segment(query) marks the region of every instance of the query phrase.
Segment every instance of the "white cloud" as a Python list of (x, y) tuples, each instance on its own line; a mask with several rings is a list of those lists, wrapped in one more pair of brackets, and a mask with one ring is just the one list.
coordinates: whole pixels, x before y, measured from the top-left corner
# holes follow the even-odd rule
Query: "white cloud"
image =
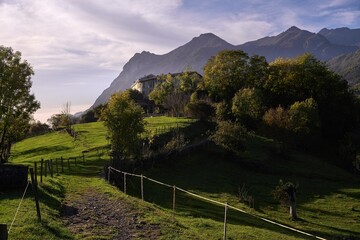
[(319, 9), (321, 10), (323, 9), (334, 8), (346, 5), (347, 4), (353, 2), (353, 0), (326, 0), (324, 3), (319, 5)]
[[(0, 45), (10, 46), (22, 52), (24, 58), (28, 60), (35, 69), (34, 88), (36, 95), (41, 101), (44, 108), (49, 108), (55, 105), (60, 105), (66, 101), (71, 101), (76, 105), (92, 104), (95, 99), (121, 71), (123, 66), (135, 53), (145, 50), (159, 54), (163, 54), (185, 43), (201, 33), (212, 32), (233, 44), (239, 44), (268, 35), (274, 35), (293, 25), (301, 27), (311, 27), (315, 28), (322, 23), (309, 23), (306, 19), (318, 14), (316, 7), (308, 6), (288, 5), (287, 1), (279, 0), (269, 2), (244, 0), (240, 1), (181, 0), (109, 0), (105, 1), (91, 0), (0, 0), (0, 24), (1, 28)], [(355, 10), (350, 10), (337, 11), (331, 18), (341, 19), (341, 23), (354, 22), (359, 20), (359, 12)], [(321, 11), (325, 14), (330, 15), (335, 12), (331, 8), (339, 7), (353, 0), (333, 0), (328, 3), (320, 2), (322, 7)], [(221, 8), (226, 4), (231, 4), (235, 9)], [(192, 8), (186, 6), (191, 1)], [(61, 96), (59, 90), (64, 91)], [(81, 85), (73, 83), (86, 83)]]

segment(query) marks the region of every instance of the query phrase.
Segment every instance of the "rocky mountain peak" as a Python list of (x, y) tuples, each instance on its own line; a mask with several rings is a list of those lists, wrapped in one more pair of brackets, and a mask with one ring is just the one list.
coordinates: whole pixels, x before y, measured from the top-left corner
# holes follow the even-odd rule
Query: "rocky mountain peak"
[(202, 74), (203, 68), (211, 56), (215, 55), (222, 50), (242, 50), (251, 55), (255, 54), (265, 56), (269, 62), (279, 57), (294, 57), (307, 52), (311, 53), (320, 60), (328, 60), (336, 56), (353, 52), (360, 48), (360, 28), (355, 30), (344, 28), (332, 30), (327, 29), (323, 29), (317, 34), (293, 26), (276, 36), (266, 37), (240, 45), (236, 46), (229, 43), (212, 33), (205, 33), (193, 38), (191, 41), (165, 54), (161, 55), (154, 54), (147, 51), (135, 54), (124, 66), (123, 70), (119, 75), (103, 93), (99, 97), (94, 104), (93, 107), (105, 102), (115, 92), (129, 88), (134, 81), (146, 75), (151, 74), (157, 75), (167, 73), (181, 72), (190, 67), (194, 71), (196, 71)]

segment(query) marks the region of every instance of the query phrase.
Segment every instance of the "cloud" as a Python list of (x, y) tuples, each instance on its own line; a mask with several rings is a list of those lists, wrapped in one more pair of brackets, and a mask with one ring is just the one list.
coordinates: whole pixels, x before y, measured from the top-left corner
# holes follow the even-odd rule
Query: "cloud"
[[(158, 54), (164, 54), (205, 32), (212, 32), (233, 44), (239, 44), (265, 36), (274, 35), (293, 25), (314, 31), (324, 27), (339, 26), (339, 24), (348, 24), (359, 25), (359, 7), (356, 0), (341, 0), (297, 1), (275, 0), (271, 1), (253, 0), (151, 0), (109, 0), (105, 1), (91, 0), (0, 0), (0, 23), (1, 27), (0, 44), (10, 46), (23, 53), (23, 58), (28, 60), (35, 69), (34, 91), (41, 101), (44, 108), (56, 104), (60, 106), (65, 101), (71, 101), (76, 105), (91, 104), (121, 71), (124, 64), (137, 52), (148, 51)], [(73, 83), (87, 83), (80, 86)], [(59, 95), (59, 88), (63, 93)]]

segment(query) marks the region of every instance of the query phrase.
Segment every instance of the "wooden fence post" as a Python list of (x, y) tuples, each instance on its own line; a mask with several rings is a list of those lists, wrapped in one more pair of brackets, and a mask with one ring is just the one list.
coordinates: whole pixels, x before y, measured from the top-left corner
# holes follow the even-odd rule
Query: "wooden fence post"
[(44, 161), (45, 160), (41, 159), (41, 163), (40, 174), (40, 181), (42, 184), (43, 180), (43, 169)]
[(124, 173), (124, 192), (126, 195), (126, 173)]
[(52, 179), (53, 177), (53, 161), (54, 160), (50, 159), (49, 164), (49, 170), (51, 177)]
[(110, 179), (111, 167), (108, 167), (108, 181), (110, 184)]
[(68, 165), (68, 169), (70, 172), (70, 158), (67, 159)]
[(227, 213), (228, 205), (226, 202), (225, 206), (224, 219), (224, 233), (223, 240), (226, 240), (227, 230)]
[(175, 211), (176, 197), (176, 187), (174, 184), (173, 189), (173, 211)]
[(35, 201), (36, 205), (36, 209), (37, 213), (38, 221), (41, 222), (41, 216), (39, 202), (37, 192), (37, 185), (35, 184), (34, 177), (33, 168), (30, 168), (31, 179), (32, 187), (34, 194)]
[(59, 175), (58, 162), (58, 158), (56, 158), (55, 161), (56, 171), (57, 175)]
[(7, 240), (8, 238), (8, 234), (7, 225), (5, 224), (0, 224), (0, 240)]
[(38, 185), (37, 174), (38, 176), (37, 171), (37, 162), (34, 162), (34, 168), (35, 180), (35, 184)]
[(144, 200), (144, 195), (143, 182), (143, 176), (141, 173), (141, 196), (143, 202)]
[(44, 176), (47, 177), (48, 161), (49, 160), (45, 160), (44, 172)]
[(61, 157), (61, 171), (63, 174), (64, 170), (64, 164), (63, 157)]

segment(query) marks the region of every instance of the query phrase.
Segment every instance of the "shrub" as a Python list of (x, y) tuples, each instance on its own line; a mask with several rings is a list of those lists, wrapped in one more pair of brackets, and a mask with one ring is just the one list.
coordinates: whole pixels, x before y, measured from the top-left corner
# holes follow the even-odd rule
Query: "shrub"
[(186, 112), (189, 117), (198, 119), (203, 120), (207, 120), (211, 119), (214, 115), (215, 114), (215, 110), (213, 106), (208, 102), (203, 100), (198, 100), (200, 101), (190, 102), (186, 107)]
[(234, 119), (231, 111), (231, 107), (226, 101), (222, 101), (222, 102), (217, 103), (216, 108), (216, 112), (215, 112), (217, 120), (220, 121), (226, 121)]
[(278, 201), (283, 205), (289, 206), (290, 208), (290, 215), (292, 219), (296, 219), (297, 218), (296, 205), (296, 192), (298, 188), (298, 184), (296, 185), (291, 182), (287, 182), (285, 183), (281, 180), (280, 179), (279, 183), (271, 193), (274, 199)]
[(233, 152), (237, 154), (241, 153), (245, 148), (245, 137), (247, 136), (247, 132), (245, 127), (239, 124), (228, 121), (220, 121), (215, 132), (211, 137), (211, 138), (216, 144), (221, 146), (228, 150)]
[(249, 88), (245, 88), (238, 91), (235, 95), (232, 101), (232, 112), (236, 119), (247, 127), (250, 128), (254, 128), (258, 120), (261, 119), (263, 105), (262, 100), (259, 93), (254, 89)]

